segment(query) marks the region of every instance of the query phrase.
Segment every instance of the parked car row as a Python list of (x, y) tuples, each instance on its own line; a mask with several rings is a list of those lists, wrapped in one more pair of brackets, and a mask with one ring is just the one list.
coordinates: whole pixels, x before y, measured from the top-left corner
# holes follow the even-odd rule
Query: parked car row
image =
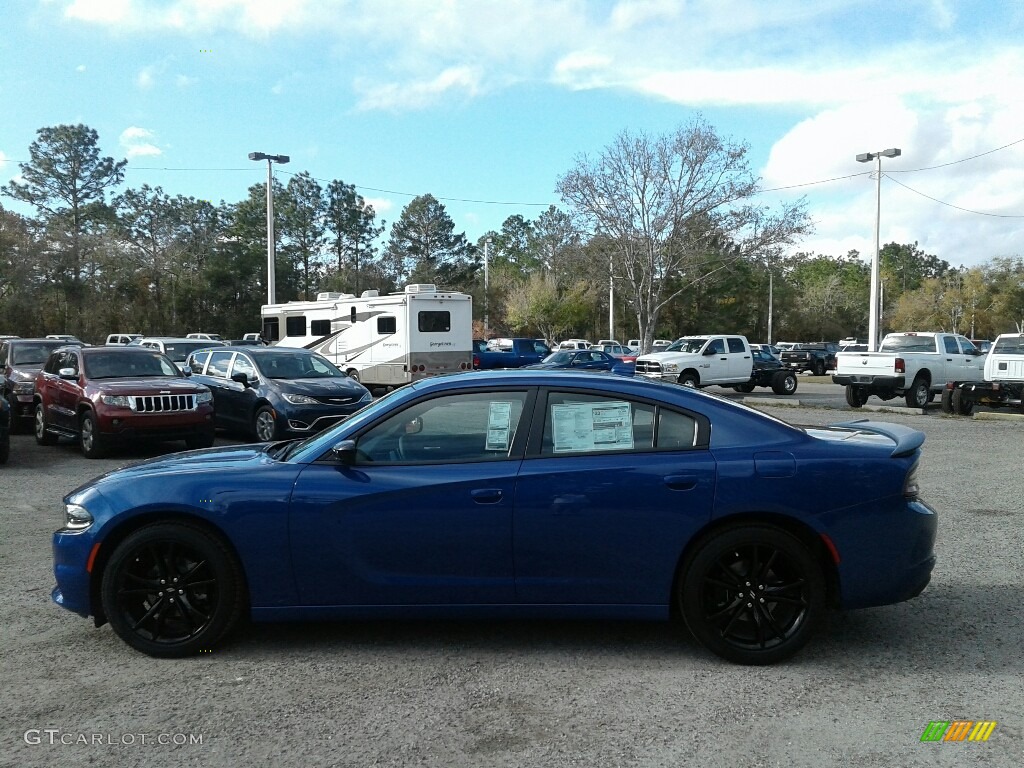
[[(340, 421), (373, 400), (369, 391), (323, 358), (307, 350), (247, 346), (227, 347), (207, 341), (187, 353), (178, 367), (169, 355), (175, 344), (169, 343), (170, 350), (135, 344), (87, 347), (59, 344), (42, 352), (34, 348), (25, 356), (39, 366), (31, 380), (23, 369), (19, 375), (16, 415), (19, 422), (33, 421), (36, 441), (43, 445), (54, 445), (61, 436), (77, 439), (86, 458), (103, 457), (114, 444), (134, 439), (183, 440), (190, 449), (213, 446), (215, 427), (233, 430), (262, 441), (311, 435)], [(16, 361), (29, 345), (15, 345), (8, 355)]]

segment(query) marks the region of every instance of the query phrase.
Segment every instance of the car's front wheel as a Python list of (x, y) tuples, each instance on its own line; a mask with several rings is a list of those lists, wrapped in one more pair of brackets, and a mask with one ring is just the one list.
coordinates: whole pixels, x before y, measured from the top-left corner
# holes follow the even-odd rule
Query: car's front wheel
[(261, 442), (267, 442), (277, 439), (279, 435), (276, 416), (273, 409), (268, 406), (263, 406), (255, 412), (253, 427), (253, 431), (257, 440)]
[(821, 568), (806, 545), (790, 533), (770, 526), (752, 524), (734, 526), (714, 532), (698, 542), (683, 564), (676, 598), (684, 620), (695, 637), (712, 652), (730, 661), (756, 665), (773, 663), (791, 657), (808, 641), (825, 607), (825, 580)]
[(87, 412), (82, 415), (80, 422), (80, 442), (83, 455), (90, 460), (105, 457), (108, 451), (107, 442), (104, 436), (100, 433), (95, 415), (91, 412)]
[(678, 378), (678, 384), (686, 387), (695, 388), (699, 387), (699, 378), (697, 374), (692, 372), (683, 372)]
[(48, 431), (44, 408), (42, 404), (37, 402), (34, 417), (34, 429), (36, 442), (40, 445), (55, 445), (58, 439), (56, 435)]
[(239, 621), (245, 603), (243, 578), (237, 561), (226, 545), (216, 536), (199, 527), (182, 523), (156, 523), (137, 530), (116, 547), (102, 574), (101, 597), (104, 611), (115, 633), (130, 646), (151, 656), (169, 658), (186, 656), (210, 649), (223, 639)]

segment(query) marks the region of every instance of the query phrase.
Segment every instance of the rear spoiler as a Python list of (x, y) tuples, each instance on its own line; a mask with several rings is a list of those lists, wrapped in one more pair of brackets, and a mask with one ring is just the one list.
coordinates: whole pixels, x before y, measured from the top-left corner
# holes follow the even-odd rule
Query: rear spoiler
[(904, 425), (886, 422), (877, 422), (866, 419), (860, 419), (851, 421), (834, 423), (829, 427), (845, 428), (863, 432), (868, 432), (882, 435), (893, 440), (896, 444), (891, 456), (895, 458), (912, 454), (924, 443), (926, 435), (922, 432)]

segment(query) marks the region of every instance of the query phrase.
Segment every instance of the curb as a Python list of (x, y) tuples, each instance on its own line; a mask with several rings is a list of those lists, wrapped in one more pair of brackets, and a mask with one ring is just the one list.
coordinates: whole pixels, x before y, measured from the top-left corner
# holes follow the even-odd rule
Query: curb
[(745, 404), (784, 407), (800, 407), (801, 403), (799, 399), (776, 400), (775, 399), (759, 397), (744, 397), (741, 401)]
[(1007, 413), (997, 412), (978, 412), (973, 415), (973, 419), (978, 420), (1015, 421), (1024, 421), (1024, 414)]

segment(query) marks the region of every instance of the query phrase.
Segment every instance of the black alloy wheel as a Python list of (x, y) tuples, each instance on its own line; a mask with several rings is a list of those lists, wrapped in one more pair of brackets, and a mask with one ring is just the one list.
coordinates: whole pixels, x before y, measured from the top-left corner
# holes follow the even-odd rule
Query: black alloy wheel
[(907, 407), (916, 408), (923, 408), (929, 403), (930, 381), (924, 376), (919, 374), (913, 381), (911, 386), (905, 393), (905, 400)]
[(699, 543), (687, 558), (679, 580), (677, 600), (685, 622), (696, 639), (714, 653), (732, 662), (755, 665), (770, 664), (791, 657), (808, 641), (825, 607), (825, 581), (821, 569), (807, 546), (788, 532), (765, 525), (738, 525), (711, 534)]
[(231, 631), (240, 619), (245, 602), (242, 574), (236, 560), (221, 540), (204, 529), (184, 523), (157, 523), (137, 530), (118, 545), (103, 571), (101, 593), (104, 611), (115, 633), (130, 646), (153, 657), (176, 658), (211, 649)]
[(845, 390), (846, 403), (853, 408), (860, 408), (867, 402), (868, 394), (864, 388), (852, 385), (846, 385)]
[(58, 440), (56, 435), (48, 431), (44, 408), (42, 403), (37, 403), (35, 408), (34, 421), (34, 431), (37, 444), (46, 446), (55, 445)]

